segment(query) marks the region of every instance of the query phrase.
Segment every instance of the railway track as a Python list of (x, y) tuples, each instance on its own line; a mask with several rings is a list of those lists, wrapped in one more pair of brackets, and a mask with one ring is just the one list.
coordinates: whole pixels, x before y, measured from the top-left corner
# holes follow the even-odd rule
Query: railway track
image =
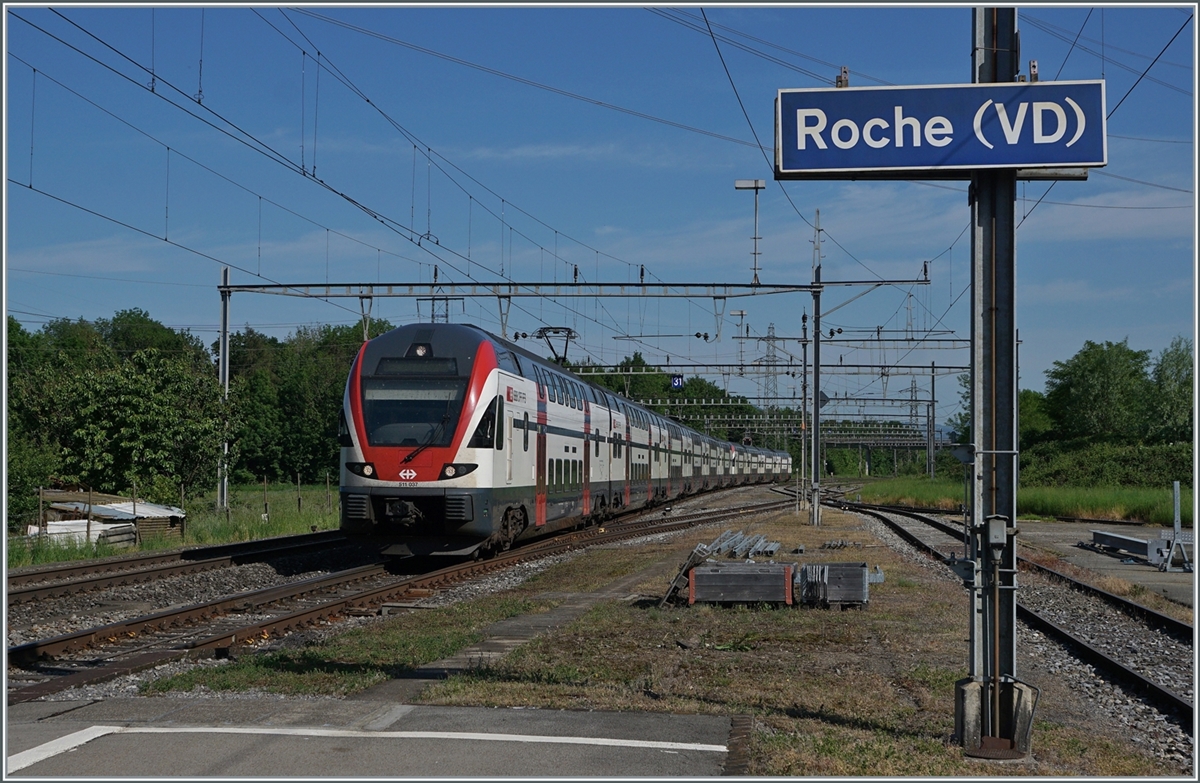
[(119, 586), (142, 583), (165, 578), (317, 551), (346, 542), (346, 537), (337, 530), (316, 533), (265, 539), (257, 541), (186, 549), (171, 552), (111, 558), (80, 563), (74, 562), (13, 572), (7, 575), (7, 602), (9, 606)]
[[(1177, 715), (1188, 734), (1193, 735), (1194, 695), (1191, 690), (1194, 630), (1192, 626), (1018, 556), (1018, 562), (1023, 571), (1038, 575), (1037, 584), (1031, 579), (1018, 594), (1017, 615), (1024, 623), (1072, 649), (1076, 655), (1125, 687), (1143, 695), (1165, 713)], [(963, 526), (953, 525), (905, 509), (837, 501), (833, 506), (869, 515), (882, 522), (908, 543), (945, 563), (953, 557), (964, 557)], [(1061, 590), (1083, 597), (1083, 601), (1063, 599)], [(1187, 686), (1187, 696), (1177, 692), (1180, 683)]]
[(669, 516), (659, 508), (624, 521), (586, 529), (526, 545), (490, 559), (459, 563), (422, 574), (394, 574), (384, 561), (321, 576), (125, 619), (117, 622), (9, 647), (9, 704), (32, 700), (72, 687), (98, 682), (181, 658), (222, 654), (235, 645), (281, 635), (348, 614), (376, 614), (383, 604), (435, 591), (523, 562), (587, 546), (682, 529), (787, 507), (790, 501), (783, 500), (723, 509), (711, 509)]

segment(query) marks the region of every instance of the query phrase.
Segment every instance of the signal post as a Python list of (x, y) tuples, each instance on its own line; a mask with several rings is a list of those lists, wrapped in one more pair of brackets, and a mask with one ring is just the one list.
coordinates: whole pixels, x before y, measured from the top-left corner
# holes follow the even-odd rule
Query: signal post
[(1087, 179), (1087, 167), (1107, 165), (1104, 81), (1036, 82), (1036, 63), (1030, 62), (1030, 82), (1018, 75), (1020, 56), (1014, 8), (974, 8), (971, 84), (915, 87), (849, 88), (841, 77), (836, 88), (779, 91), (776, 103), (776, 180), (876, 179), (881, 180), (969, 179), (972, 229), (971, 400), (972, 443), (966, 450), (971, 472), (970, 523), (964, 537), (967, 557), (952, 564), (970, 593), (968, 677), (955, 685), (955, 732), (967, 755), (991, 759), (1019, 759), (1028, 755), (1037, 690), (1019, 680), (1016, 669), (1016, 515), (1017, 467), (1015, 281), (1015, 184), (1018, 179)]

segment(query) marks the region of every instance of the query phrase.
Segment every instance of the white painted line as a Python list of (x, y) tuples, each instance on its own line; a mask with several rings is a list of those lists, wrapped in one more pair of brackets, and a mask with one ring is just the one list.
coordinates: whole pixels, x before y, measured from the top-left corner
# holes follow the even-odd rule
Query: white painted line
[(10, 774), (43, 760), (78, 747), (99, 737), (111, 734), (163, 734), (186, 733), (223, 734), (245, 734), (312, 737), (430, 739), (562, 744), (636, 748), (670, 751), (727, 752), (726, 745), (719, 745), (607, 738), (463, 732), (403, 731), (383, 731), (294, 727), (213, 727), (93, 726), (8, 757), (6, 770)]
[(54, 756), (71, 750), (102, 736), (123, 731), (124, 727), (99, 725), (87, 728), (51, 741), (22, 752), (7, 757), (6, 772), (10, 774), (36, 763)]
[(372, 731), (352, 729), (332, 729), (297, 727), (151, 727), (121, 728), (122, 733), (204, 733), (255, 734), (318, 737), (356, 737), (410, 739), (435, 739), (588, 745), (673, 750), (683, 750), (713, 752), (727, 752), (726, 745), (716, 745), (592, 737), (583, 737), (466, 732), (400, 731)]

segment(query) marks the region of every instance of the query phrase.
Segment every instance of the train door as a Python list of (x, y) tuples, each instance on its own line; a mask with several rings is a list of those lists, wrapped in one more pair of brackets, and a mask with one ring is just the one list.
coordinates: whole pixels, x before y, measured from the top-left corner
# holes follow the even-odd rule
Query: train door
[(545, 383), (546, 377), (538, 369), (537, 374), (537, 410), (536, 414), (535, 463), (536, 480), (535, 495), (535, 525), (539, 527), (544, 526), (547, 520), (547, 438), (546, 434), (548, 397)]
[(525, 394), (520, 388), (523, 379), (511, 376), (501, 372), (498, 376), (499, 406), (497, 412), (496, 446), (498, 451), (504, 452), (502, 465), (499, 459), (496, 460), (494, 472), (495, 486), (512, 486), (514, 477), (514, 460), (519, 460), (514, 448), (514, 416), (520, 416), (519, 412), (525, 402)]
[(510, 486), (513, 482), (513, 469), (514, 451), (513, 434), (514, 428), (513, 413), (510, 409), (506, 411), (505, 421), (506, 445), (506, 484)]
[(634, 494), (634, 456), (635, 452), (634, 445), (634, 430), (630, 424), (631, 411), (625, 411), (625, 430), (623, 446), (625, 447), (625, 506), (629, 506)]
[(609, 442), (612, 429), (612, 415), (610, 399), (601, 391), (597, 396), (603, 409), (599, 414), (595, 433), (596, 439), (594, 449), (597, 462), (597, 481), (602, 486), (606, 503), (611, 505), (612, 501), (611, 474), (611, 446)]
[(582, 455), (582, 470), (581, 474), (582, 490), (582, 512), (585, 516), (591, 513), (592, 506), (591, 489), (591, 452), (589, 448), (591, 436), (591, 407), (587, 398), (588, 388), (580, 386), (580, 392), (584, 419), (583, 436), (581, 443)]

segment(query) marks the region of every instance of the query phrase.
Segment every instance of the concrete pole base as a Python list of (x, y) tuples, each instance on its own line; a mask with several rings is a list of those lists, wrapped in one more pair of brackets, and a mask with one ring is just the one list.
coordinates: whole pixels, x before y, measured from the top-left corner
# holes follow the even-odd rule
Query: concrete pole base
[(1030, 741), (1033, 718), (1039, 693), (1038, 689), (1018, 681), (1002, 681), (1000, 685), (1000, 725), (997, 737), (984, 734), (984, 718), (992, 709), (992, 683), (967, 678), (955, 683), (955, 734), (966, 756), (984, 759), (1001, 760), (1025, 759), (1031, 751)]

